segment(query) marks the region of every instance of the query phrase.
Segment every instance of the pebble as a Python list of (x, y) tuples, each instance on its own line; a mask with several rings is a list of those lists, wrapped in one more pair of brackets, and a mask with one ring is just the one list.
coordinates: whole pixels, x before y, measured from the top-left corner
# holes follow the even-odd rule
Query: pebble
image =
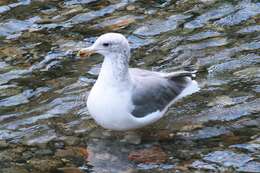
[(10, 145), (4, 140), (0, 140), (0, 149), (4, 149), (8, 147)]
[(28, 173), (30, 172), (25, 169), (25, 168), (17, 166), (15, 166), (8, 168), (4, 168), (0, 170), (1, 173)]
[(217, 171), (216, 166), (215, 164), (210, 164), (202, 161), (196, 160), (198, 161), (193, 162), (190, 167), (193, 168), (198, 169), (202, 170), (200, 169), (211, 171)]
[(128, 156), (128, 159), (135, 162), (140, 163), (165, 163), (168, 158), (167, 154), (158, 146), (152, 146), (154, 147), (142, 149), (130, 152)]
[(66, 136), (64, 140), (65, 144), (65, 145), (72, 146), (78, 145), (80, 143), (80, 139), (78, 137), (70, 136)]
[(87, 158), (88, 156), (88, 152), (86, 148), (78, 147), (68, 147), (64, 149), (58, 149), (55, 154), (58, 157), (71, 157), (69, 156), (82, 157)]
[(129, 11), (132, 11), (136, 9), (137, 8), (133, 5), (130, 5), (125, 8)]
[(58, 168), (58, 170), (62, 173), (85, 173), (83, 171), (78, 168), (74, 167), (65, 167), (61, 168)]
[(123, 142), (127, 142), (128, 143), (137, 145), (141, 143), (141, 136), (136, 133), (129, 133), (123, 137), (125, 138), (120, 141)]
[(26, 162), (35, 168), (36, 169), (42, 172), (47, 172), (45, 173), (53, 171), (58, 167), (64, 166), (63, 165), (62, 161), (58, 160), (50, 159), (41, 159), (36, 158), (32, 159)]
[(38, 150), (34, 153), (38, 156), (42, 156), (51, 155), (53, 154), (53, 151), (49, 149), (40, 149)]

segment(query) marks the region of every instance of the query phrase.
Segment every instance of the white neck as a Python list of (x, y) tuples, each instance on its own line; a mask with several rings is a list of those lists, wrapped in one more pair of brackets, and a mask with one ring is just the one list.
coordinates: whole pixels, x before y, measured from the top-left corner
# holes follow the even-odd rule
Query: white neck
[[(126, 55), (118, 54), (112, 54), (112, 53), (107, 56), (104, 59), (102, 66), (97, 82), (104, 82), (105, 85), (108, 85), (116, 87), (119, 86), (126, 86), (130, 84), (130, 79), (128, 67), (128, 58), (126, 57), (122, 57)], [(120, 83), (120, 85), (117, 84)]]

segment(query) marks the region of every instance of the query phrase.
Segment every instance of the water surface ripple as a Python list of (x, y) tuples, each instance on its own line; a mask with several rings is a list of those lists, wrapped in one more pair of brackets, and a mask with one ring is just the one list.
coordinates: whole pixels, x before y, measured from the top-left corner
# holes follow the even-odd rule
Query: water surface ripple
[[(36, 172), (173, 172), (260, 172), (260, 108), (260, 82), (260, 54), (260, 3), (256, 0), (227, 1), (215, 0), (160, 0), (147, 1), (123, 0), (10, 0), (1, 0), (0, 6), (0, 172), (25, 173)], [(86, 105), (86, 99), (89, 91), (97, 77), (102, 60), (100, 56), (96, 55), (86, 60), (80, 60), (75, 53), (81, 48), (91, 45), (98, 36), (107, 32), (121, 32), (131, 41), (132, 55), (131, 66), (152, 70), (169, 71), (182, 69), (197, 70), (201, 91), (174, 104), (163, 119), (151, 126), (134, 132), (136, 134), (110, 132), (97, 126), (90, 117)], [(166, 153), (163, 162), (149, 163), (130, 159), (129, 153), (139, 149), (146, 149), (155, 146)]]

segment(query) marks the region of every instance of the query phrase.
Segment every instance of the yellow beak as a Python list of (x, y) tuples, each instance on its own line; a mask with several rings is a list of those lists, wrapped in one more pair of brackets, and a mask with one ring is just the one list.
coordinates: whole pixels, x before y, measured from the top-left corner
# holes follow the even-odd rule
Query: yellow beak
[(91, 49), (91, 47), (87, 48), (85, 48), (80, 50), (77, 55), (82, 58), (87, 57), (88, 57), (93, 54), (96, 53), (95, 50)]

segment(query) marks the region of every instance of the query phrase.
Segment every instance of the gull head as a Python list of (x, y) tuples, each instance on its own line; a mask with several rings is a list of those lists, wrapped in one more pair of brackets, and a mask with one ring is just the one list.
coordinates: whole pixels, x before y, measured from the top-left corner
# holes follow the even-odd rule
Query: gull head
[(128, 59), (130, 54), (130, 50), (128, 41), (122, 34), (116, 33), (108, 33), (104, 34), (99, 37), (98, 38), (93, 45), (87, 48), (81, 49), (78, 54), (81, 57), (85, 57), (89, 56), (94, 53), (97, 53), (102, 55), (105, 57), (115, 57), (113, 56), (109, 56), (112, 54), (116, 55), (118, 54), (122, 55)]

